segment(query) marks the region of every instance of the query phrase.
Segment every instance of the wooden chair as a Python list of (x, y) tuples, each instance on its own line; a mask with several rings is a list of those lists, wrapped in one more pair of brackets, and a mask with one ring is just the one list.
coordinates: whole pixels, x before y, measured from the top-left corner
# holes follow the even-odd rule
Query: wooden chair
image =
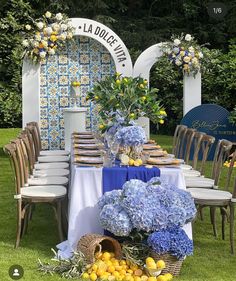
[(204, 175), (205, 167), (206, 162), (209, 154), (209, 152), (212, 146), (215, 141), (215, 137), (199, 132), (198, 131), (195, 135), (194, 144), (193, 150), (194, 152), (193, 156), (192, 169), (186, 169), (186, 167), (183, 171), (185, 177), (197, 177), (202, 176)]
[(35, 152), (34, 144), (32, 135), (29, 129), (27, 127), (21, 132), (27, 137), (23, 139), (27, 149), (27, 151), (31, 160), (32, 169), (35, 170), (39, 170), (58, 169), (65, 169), (69, 168), (69, 163), (67, 162), (58, 162), (52, 161), (54, 162), (48, 162), (38, 163), (37, 160)]
[(236, 202), (236, 176), (235, 178), (233, 190), (230, 192), (229, 190), (234, 163), (236, 159), (236, 151), (235, 151), (231, 160), (226, 182), (224, 187), (222, 189), (216, 189), (191, 188), (188, 189), (194, 199), (195, 203), (199, 209), (206, 207), (210, 207), (212, 211), (211, 213), (213, 222), (213, 231), (216, 236), (215, 217), (216, 213), (215, 212), (215, 208), (220, 208), (221, 212), (222, 220), (222, 238), (225, 239), (225, 225), (226, 217), (229, 216), (230, 230), (230, 237), (231, 253), (234, 254), (234, 209)]
[(58, 229), (60, 241), (63, 241), (64, 237), (63, 238), (62, 224), (61, 220), (62, 214), (61, 203), (65, 199), (67, 191), (65, 187), (60, 185), (37, 186), (29, 187), (24, 187), (25, 183), (24, 166), (22, 156), (17, 149), (16, 145), (12, 143), (13, 144), (7, 144), (4, 148), (5, 153), (9, 155), (11, 165), (13, 170), (15, 182), (15, 193), (14, 197), (17, 201), (17, 227), (15, 248), (19, 247), (20, 240), (24, 233), (28, 223), (28, 216), (31, 206), (37, 203), (49, 203), (54, 209), (58, 225)]
[(35, 129), (31, 131), (33, 132), (32, 133), (36, 148), (38, 155), (43, 156), (54, 156), (52, 155), (59, 156), (68, 156), (70, 153), (68, 151), (64, 150), (42, 150), (42, 146), (40, 132), (39, 126), (37, 122), (31, 122), (27, 123), (27, 128), (28, 126)]
[(183, 137), (187, 128), (187, 126), (183, 125), (177, 125), (175, 131), (173, 138), (172, 150), (172, 154), (174, 154), (176, 158), (177, 156), (178, 158), (180, 146), (181, 143), (181, 140)]
[(70, 159), (68, 155), (60, 154), (58, 154), (56, 153), (62, 150), (47, 150), (43, 151), (46, 153), (47, 152), (49, 154), (44, 154), (44, 152), (42, 156), (42, 152), (40, 149), (40, 139), (37, 132), (37, 128), (36, 127), (31, 125), (27, 125), (26, 128), (31, 134), (32, 136), (34, 152), (36, 161), (40, 163), (65, 162), (69, 162)]
[[(32, 158), (30, 154), (29, 153), (29, 146), (27, 150), (25, 143), (26, 144), (29, 145), (27, 137), (28, 136), (23, 133), (21, 133), (19, 138), (12, 141), (16, 146), (18, 153), (21, 153), (22, 157), (22, 163), (23, 167), (24, 175), (25, 186), (42, 185), (60, 185), (67, 186), (69, 181), (67, 177), (70, 171), (62, 169), (53, 175), (50, 176), (34, 177), (34, 171), (33, 167)], [(65, 174), (64, 172), (65, 170), (66, 172)]]
[(224, 162), (228, 156), (232, 147), (232, 142), (222, 139), (224, 140), (219, 140), (215, 151), (212, 167), (212, 173), (210, 178), (204, 177), (185, 177), (186, 187), (189, 188), (196, 188), (194, 187), (201, 188), (217, 188), (222, 167)]

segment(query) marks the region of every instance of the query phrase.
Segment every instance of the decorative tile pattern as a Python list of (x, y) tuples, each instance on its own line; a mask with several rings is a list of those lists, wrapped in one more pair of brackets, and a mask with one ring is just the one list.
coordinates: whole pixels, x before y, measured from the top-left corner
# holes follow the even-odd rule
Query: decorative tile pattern
[(86, 94), (93, 86), (94, 82), (98, 81), (106, 76), (114, 74), (115, 70), (115, 66), (110, 54), (99, 42), (87, 37), (76, 37), (74, 42), (68, 42), (66, 46), (57, 54), (48, 58), (45, 62), (41, 64), (40, 85), (40, 122), (42, 142), (43, 149), (64, 149), (64, 126), (63, 111), (64, 109), (72, 106), (70, 97), (71, 87), (71, 81), (81, 81), (81, 98), (78, 98), (76, 102), (77, 106), (81, 106), (89, 108), (86, 120), (86, 127), (91, 128), (96, 122), (96, 110), (92, 104), (86, 100)]

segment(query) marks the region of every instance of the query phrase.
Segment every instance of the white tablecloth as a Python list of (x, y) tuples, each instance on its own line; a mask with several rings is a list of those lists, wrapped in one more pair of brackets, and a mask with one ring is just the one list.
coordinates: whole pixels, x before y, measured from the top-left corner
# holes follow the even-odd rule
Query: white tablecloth
[[(58, 250), (59, 248), (58, 254), (60, 257), (65, 259), (71, 257), (76, 248), (78, 241), (84, 234), (91, 233), (99, 233), (103, 234), (103, 230), (99, 223), (98, 215), (99, 213), (96, 205), (98, 198), (102, 196), (102, 168), (88, 167), (77, 167), (76, 165), (72, 165), (71, 177), (71, 181), (69, 193), (69, 215), (68, 238), (69, 239), (57, 245)], [(169, 183), (175, 185), (181, 189), (186, 189), (184, 177), (181, 169), (175, 168), (161, 168), (161, 178)], [(189, 223), (183, 227), (190, 239), (192, 239), (192, 232), (191, 223)]]

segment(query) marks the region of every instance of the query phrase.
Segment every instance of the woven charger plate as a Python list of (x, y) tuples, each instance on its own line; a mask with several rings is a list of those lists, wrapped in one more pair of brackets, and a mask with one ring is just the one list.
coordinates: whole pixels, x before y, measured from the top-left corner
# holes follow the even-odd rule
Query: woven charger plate
[(75, 156), (74, 162), (78, 163), (91, 164), (102, 164), (103, 162), (102, 158), (101, 157), (97, 157), (81, 156)]
[(74, 138), (73, 143), (76, 144), (95, 144), (96, 142), (96, 140), (94, 139), (86, 139)]
[(74, 151), (74, 155), (83, 156), (101, 156), (101, 152), (98, 150), (93, 150), (77, 149), (75, 147)]
[(149, 158), (147, 161), (148, 164), (159, 165), (179, 165), (180, 163), (180, 161), (178, 159), (166, 158), (167, 159), (163, 158)]

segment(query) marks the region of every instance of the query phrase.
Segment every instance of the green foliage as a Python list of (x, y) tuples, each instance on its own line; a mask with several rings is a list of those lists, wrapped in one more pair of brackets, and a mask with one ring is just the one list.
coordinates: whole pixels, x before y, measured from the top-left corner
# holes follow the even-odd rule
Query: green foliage
[(101, 129), (105, 130), (109, 126), (117, 122), (117, 118), (123, 118), (123, 123), (126, 125), (130, 124), (130, 121), (146, 115), (155, 123), (164, 123), (163, 119), (166, 117), (166, 113), (157, 99), (157, 95), (158, 89), (154, 88), (149, 88), (147, 80), (140, 77), (121, 77), (121, 74), (117, 73), (116, 75), (107, 77), (103, 80), (97, 82), (91, 91), (87, 93), (87, 98), (91, 100), (98, 105), (98, 113), (102, 120)]

